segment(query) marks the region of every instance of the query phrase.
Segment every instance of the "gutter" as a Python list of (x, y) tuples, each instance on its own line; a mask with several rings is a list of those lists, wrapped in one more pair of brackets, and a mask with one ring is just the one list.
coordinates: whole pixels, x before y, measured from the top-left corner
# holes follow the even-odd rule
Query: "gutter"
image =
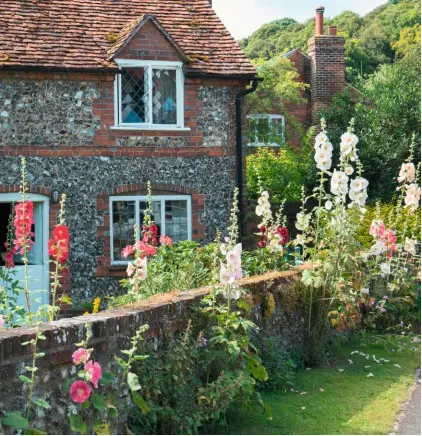
[(250, 88), (240, 91), (236, 96), (236, 166), (237, 186), (239, 190), (239, 199), (238, 203), (239, 207), (239, 231), (241, 237), (244, 233), (243, 224), (244, 215), (243, 192), (243, 149), (242, 126), (243, 97), (256, 91), (259, 81), (259, 79), (255, 77)]

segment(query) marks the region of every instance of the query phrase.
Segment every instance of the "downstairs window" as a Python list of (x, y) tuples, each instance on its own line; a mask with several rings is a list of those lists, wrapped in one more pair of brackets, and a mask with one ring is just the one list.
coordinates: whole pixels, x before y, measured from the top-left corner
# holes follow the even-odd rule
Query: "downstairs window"
[[(111, 218), (110, 237), (110, 242), (111, 260), (112, 264), (126, 264), (128, 261), (122, 257), (121, 253), (124, 246), (135, 244), (135, 237), (134, 230), (136, 225), (136, 239), (140, 239), (140, 231), (144, 217), (144, 213), (147, 208), (147, 196), (115, 196), (110, 198), (110, 214)], [(153, 213), (152, 218), (157, 226), (158, 230), (158, 236), (163, 235), (170, 236), (174, 242), (179, 242), (185, 240), (191, 240), (192, 229), (191, 208), (191, 197), (184, 195), (161, 195), (163, 196), (152, 196), (152, 205)]]

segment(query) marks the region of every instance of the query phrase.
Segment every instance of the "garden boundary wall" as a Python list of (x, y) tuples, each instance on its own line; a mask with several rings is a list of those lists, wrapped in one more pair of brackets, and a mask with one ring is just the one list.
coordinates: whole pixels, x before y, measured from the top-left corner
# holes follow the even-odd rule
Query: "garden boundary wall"
[[(113, 355), (120, 355), (120, 350), (129, 348), (129, 340), (140, 326), (146, 324), (150, 326), (145, 338), (163, 337), (165, 332), (171, 331), (176, 332), (183, 330), (192, 313), (191, 308), (192, 303), (198, 302), (210, 292), (210, 287), (187, 291), (159, 294), (130, 307), (102, 311), (96, 314), (64, 319), (41, 325), (40, 329), (47, 339), (39, 342), (38, 352), (44, 352), (45, 356), (37, 360), (38, 380), (34, 396), (45, 400), (52, 406), (51, 410), (37, 409), (36, 419), (31, 423), (38, 428), (46, 428), (50, 434), (70, 434), (67, 416), (71, 413), (74, 406), (67, 391), (62, 391), (61, 387), (66, 379), (76, 375), (77, 370), (72, 361), (72, 354), (77, 348), (74, 344), (84, 339), (86, 322), (92, 323), (93, 337), (88, 345), (93, 348), (92, 358), (101, 363), (103, 370), (110, 369), (115, 364)], [(247, 299), (253, 304), (252, 319), (263, 329), (281, 336), (287, 348), (304, 349), (306, 341), (306, 331), (305, 312), (301, 302), (300, 292), (294, 292), (294, 288), (300, 283), (300, 268), (290, 271), (269, 273), (261, 276), (244, 279), (238, 283), (247, 291)], [(0, 331), (0, 387), (2, 394), (0, 400), (0, 418), (5, 411), (24, 411), (26, 404), (26, 394), (18, 377), (24, 373), (24, 366), (30, 365), (32, 357), (31, 345), (21, 345), (35, 336), (35, 328), (20, 328)], [(0, 424), (0, 435), (6, 431)]]

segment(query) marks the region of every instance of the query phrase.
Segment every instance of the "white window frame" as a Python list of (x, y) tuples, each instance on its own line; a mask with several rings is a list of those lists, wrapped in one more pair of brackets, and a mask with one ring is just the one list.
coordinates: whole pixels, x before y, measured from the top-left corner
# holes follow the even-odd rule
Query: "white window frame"
[[(115, 111), (115, 125), (111, 129), (126, 130), (166, 130), (189, 131), (190, 128), (184, 128), (184, 83), (183, 62), (150, 61), (121, 59), (115, 59), (120, 70), (124, 68), (130, 68), (143, 67), (148, 71), (149, 93), (149, 102), (148, 106), (150, 123), (125, 123), (121, 122), (122, 117), (121, 112), (122, 108), (121, 99), (121, 73), (117, 74), (115, 78), (114, 89)], [(151, 69), (176, 70), (176, 106), (177, 124), (153, 124), (152, 103), (153, 99), (152, 94), (152, 76)]]
[[(137, 230), (137, 239), (140, 239), (140, 231), (142, 224), (140, 221), (140, 211), (139, 202), (147, 202), (147, 196), (141, 195), (136, 195), (130, 196), (109, 196), (109, 203), (110, 225), (110, 253), (111, 265), (127, 265), (129, 261), (114, 260), (114, 247), (113, 243), (114, 239), (113, 230), (113, 202), (118, 201), (135, 201), (135, 222)], [(187, 226), (188, 240), (192, 241), (192, 214), (191, 195), (152, 195), (152, 201), (161, 201), (161, 224), (162, 234), (166, 236), (165, 229), (165, 200), (186, 200), (187, 204)]]
[(280, 114), (252, 114), (247, 116), (247, 119), (260, 118), (267, 118), (268, 120), (269, 127), (271, 127), (271, 121), (274, 119), (281, 119), (282, 121), (282, 135), (277, 135), (282, 137), (283, 142), (282, 144), (272, 143), (269, 144), (263, 143), (258, 142), (258, 138), (256, 136), (255, 142), (249, 142), (248, 145), (250, 147), (273, 146), (271, 147), (283, 147), (285, 144), (285, 116)]

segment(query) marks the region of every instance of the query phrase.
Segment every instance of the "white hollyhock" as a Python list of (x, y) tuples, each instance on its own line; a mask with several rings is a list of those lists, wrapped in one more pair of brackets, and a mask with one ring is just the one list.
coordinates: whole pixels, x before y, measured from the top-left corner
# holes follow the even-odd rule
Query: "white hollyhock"
[(419, 207), (419, 203), (421, 195), (421, 190), (418, 186), (417, 184), (413, 183), (411, 184), (406, 186), (405, 206), (405, 207), (409, 207), (412, 211), (417, 211), (415, 210)]
[(365, 190), (368, 186), (369, 184), (368, 180), (365, 179), (361, 177), (356, 177), (355, 179), (351, 180), (350, 184), (350, 188), (352, 192), (353, 191), (357, 192)]
[(335, 170), (331, 178), (330, 187), (330, 191), (335, 195), (346, 195), (348, 190), (348, 182), (349, 178), (348, 177), (344, 172)]
[(365, 189), (361, 191), (355, 191), (351, 189), (350, 188), (349, 195), (350, 199), (361, 206), (365, 206), (368, 195), (366, 189)]
[(328, 200), (329, 201), (326, 201), (325, 205), (325, 209), (330, 211), (333, 207), (333, 203), (332, 202)]
[(390, 274), (391, 273), (391, 269), (390, 264), (385, 262), (380, 265), (381, 272), (386, 275)]
[(326, 152), (329, 154), (330, 158), (332, 157), (333, 147), (331, 143), (327, 141), (328, 142), (324, 142), (318, 145), (320, 151), (321, 150)]
[(296, 215), (296, 223), (295, 225), (297, 229), (302, 231), (306, 230), (309, 226), (310, 222), (310, 216), (302, 212), (301, 212)]
[(352, 166), (347, 166), (344, 170), (345, 174), (349, 176), (353, 174), (354, 170)]
[(406, 237), (404, 245), (404, 250), (409, 253), (414, 254), (415, 254), (415, 248), (417, 241)]
[(358, 143), (359, 141), (358, 137), (354, 134), (350, 132), (345, 132), (341, 137), (341, 144), (345, 145), (343, 146), (349, 145), (354, 148)]
[(403, 163), (400, 170), (399, 176), (397, 180), (401, 183), (402, 182), (412, 183), (415, 181), (416, 173), (415, 167), (413, 163)]
[(315, 139), (315, 144), (318, 145), (329, 141), (328, 136), (324, 133), (322, 132), (318, 134)]
[(317, 150), (314, 156), (317, 165), (316, 165), (318, 169), (325, 171), (327, 171), (331, 166), (332, 165), (331, 154), (326, 151), (325, 151), (321, 149)]

